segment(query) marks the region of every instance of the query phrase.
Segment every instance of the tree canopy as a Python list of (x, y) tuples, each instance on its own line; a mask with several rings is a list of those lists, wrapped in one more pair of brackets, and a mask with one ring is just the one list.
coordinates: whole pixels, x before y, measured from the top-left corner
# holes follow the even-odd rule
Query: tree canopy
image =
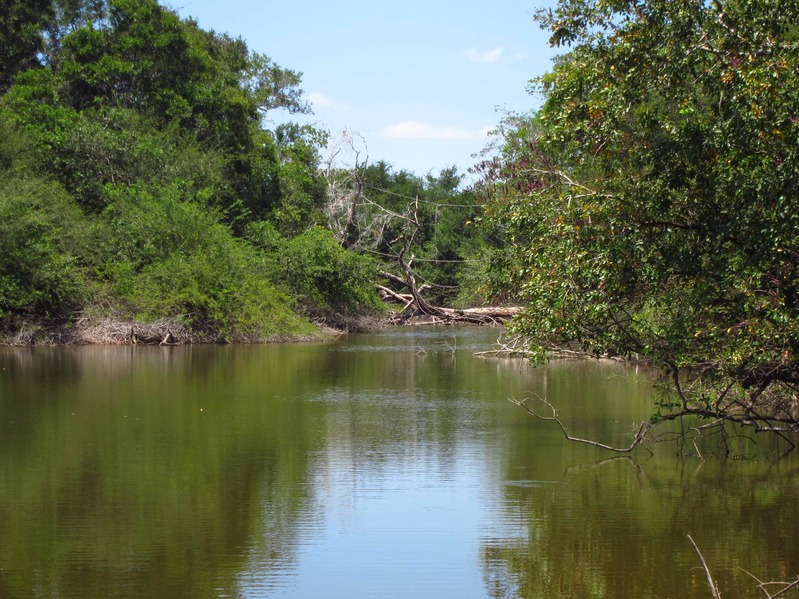
[[(315, 300), (299, 302), (306, 290), (284, 276), (277, 256), (304, 241), (292, 239), (321, 223), (326, 190), (318, 168), (325, 132), (290, 124), (267, 130), (262, 118), (265, 111), (308, 112), (297, 72), (280, 67), (267, 56), (251, 51), (243, 40), (205, 30), (153, 0), (53, 0), (49, 2), (10, 3), (0, 11), (0, 46), (4, 50), (0, 78), (0, 168), (3, 172), (0, 206), (3, 251), (0, 257), (0, 330), (14, 330), (28, 319), (93, 320), (108, 318), (151, 321), (169, 316), (209, 339), (255, 339), (311, 329), (297, 314), (317, 308)], [(327, 249), (324, 275), (339, 281), (344, 270), (361, 273), (342, 293), (325, 298), (325, 306), (368, 312), (378, 306), (370, 275), (377, 267), (365, 257), (345, 254), (329, 232), (314, 234), (314, 243)], [(279, 247), (264, 248), (245, 234), (265, 222), (278, 232)]]
[(789, 429), (799, 416), (799, 92), (799, 6), (770, 0), (717, 0), (702, 2), (659, 0), (569, 0), (537, 13), (538, 22), (551, 32), (551, 44), (565, 48), (551, 72), (532, 83), (545, 100), (538, 114), (509, 124), (506, 143), (497, 157), (483, 164), (482, 194), (490, 200), (489, 216), (505, 233), (511, 254), (495, 265), (495, 288), (510, 290), (529, 307), (513, 326), (539, 358), (553, 347), (576, 345), (595, 354), (646, 357), (665, 370), (677, 394), (664, 399), (659, 419), (692, 413), (722, 422), (732, 420), (764, 429)]

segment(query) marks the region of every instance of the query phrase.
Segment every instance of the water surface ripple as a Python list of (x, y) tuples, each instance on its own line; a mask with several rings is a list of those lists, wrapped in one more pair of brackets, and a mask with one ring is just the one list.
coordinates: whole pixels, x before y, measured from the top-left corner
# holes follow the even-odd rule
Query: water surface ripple
[(557, 406), (562, 420), (578, 435), (621, 445), (653, 409), (650, 378), (631, 366), (593, 362), (557, 362), (535, 370), (518, 361), (475, 357), (473, 352), (492, 348), (497, 329), (461, 328), (406, 328), (373, 335), (351, 335), (331, 344), (175, 347), (0, 348), (0, 598), (184, 597), (467, 598), (686, 598), (710, 595), (687, 534), (699, 543), (725, 598), (760, 596), (745, 569), (764, 579), (789, 579), (799, 574), (799, 477), (797, 457), (778, 460), (767, 439), (743, 443), (744, 460), (710, 461), (678, 457), (674, 444), (620, 459), (596, 449), (567, 443), (551, 424), (536, 421), (506, 399), (542, 395)]

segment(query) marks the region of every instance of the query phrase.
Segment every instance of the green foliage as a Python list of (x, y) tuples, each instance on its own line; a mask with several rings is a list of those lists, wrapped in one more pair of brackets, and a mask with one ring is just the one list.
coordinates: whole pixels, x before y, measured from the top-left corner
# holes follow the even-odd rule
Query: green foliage
[(33, 155), (35, 151), (35, 146), (27, 136), (21, 134), (17, 129), (9, 120), (6, 115), (0, 112), (0, 171), (4, 173), (8, 178), (13, 173), (30, 169), (33, 162)]
[(799, 65), (796, 40), (797, 6), (746, 0), (711, 3), (679, 3), (659, 0), (637, 3), (580, 0), (538, 13), (540, 22), (552, 32), (552, 43), (572, 47), (536, 85), (546, 100), (538, 116), (539, 135), (525, 145), (517, 144), (494, 163), (483, 183), (493, 202), (492, 217), (505, 226), (512, 249), (506, 264), (506, 281), (528, 305), (527, 315), (516, 322), (516, 327), (542, 348), (574, 342), (595, 353), (645, 355), (674, 373), (683, 370), (700, 374), (706, 383), (729, 379), (759, 395), (771, 383), (785, 384), (784, 397), (799, 380), (799, 176), (799, 86), (794, 74)]
[(327, 134), (309, 126), (301, 126), (289, 123), (281, 125), (268, 134), (268, 144), (273, 148), (275, 160), (267, 167), (274, 182), (268, 210), (252, 214), (261, 218), (268, 217), (284, 234), (295, 235), (306, 229), (309, 224), (321, 224), (324, 220), (322, 210), (325, 200), (326, 188), (324, 180), (319, 174), (320, 161), (318, 149), (327, 143)]
[(291, 239), (285, 239), (268, 223), (259, 223), (250, 229), (252, 240), (273, 254), (274, 277), (282, 282), (289, 289), (304, 312), (314, 315), (331, 312), (346, 314), (357, 314), (379, 312), (383, 309), (374, 287), (377, 270), (377, 264), (372, 258), (346, 250), (339, 245), (329, 231), (320, 227), (314, 227)]
[(157, 196), (142, 190), (130, 189), (121, 194), (105, 213), (109, 223), (104, 255), (111, 257), (105, 268), (115, 298), (123, 301), (132, 314), (144, 319), (156, 319), (165, 314), (181, 316), (197, 330), (218, 334), (228, 339), (246, 337), (261, 338), (276, 334), (307, 331), (307, 326), (291, 312), (292, 302), (285, 294), (277, 290), (269, 279), (267, 257), (242, 240), (234, 238), (228, 228), (218, 222), (211, 213), (196, 204), (182, 200), (176, 187), (161, 191)]
[[(21, 126), (34, 129), (42, 152), (42, 170), (63, 182), (91, 210), (100, 210), (104, 204), (102, 186), (139, 180), (152, 170), (158, 147), (191, 144), (220, 158), (225, 184), (214, 190), (214, 205), (224, 209), (230, 222), (260, 216), (282, 199), (279, 158), (264, 142), (260, 113), (280, 107), (292, 112), (307, 112), (299, 88), (300, 74), (276, 66), (268, 57), (250, 52), (242, 40), (201, 30), (194, 21), (182, 21), (176, 13), (151, 0), (145, 2), (126, 0), (81, 2), (59, 1), (55, 20), (46, 26), (48, 69), (34, 69), (21, 73), (2, 102)], [(313, 161), (303, 161), (283, 178), (288, 180), (315, 177)], [(308, 145), (306, 139), (296, 145)]]
[(441, 170), (437, 177), (429, 174), (425, 177), (422, 197), (425, 201), (421, 211), (421, 218), (426, 225), (421, 231), (420, 246), (417, 252), (419, 257), (418, 276), (434, 285), (429, 294), (431, 301), (440, 305), (455, 303), (468, 306), (483, 302), (476, 287), (475, 268), (486, 245), (484, 233), (475, 226), (482, 212), (472, 191), (459, 189), (463, 176), (452, 167)]
[(64, 316), (82, 300), (85, 292), (85, 280), (76, 252), (78, 248), (80, 231), (74, 228), (81, 212), (60, 186), (38, 179), (15, 176), (7, 170), (0, 185), (0, 320), (31, 315)]
[(51, 2), (47, 0), (5, 0), (0, 7), (0, 93), (8, 88), (17, 73), (37, 64), (36, 54), (44, 47), (40, 28), (51, 18)]

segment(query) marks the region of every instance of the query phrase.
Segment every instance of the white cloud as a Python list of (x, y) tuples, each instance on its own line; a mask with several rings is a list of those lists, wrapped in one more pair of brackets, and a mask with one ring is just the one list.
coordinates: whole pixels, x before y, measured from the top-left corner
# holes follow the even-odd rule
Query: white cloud
[(502, 47), (498, 47), (491, 50), (481, 52), (475, 48), (471, 48), (465, 52), (469, 61), (476, 63), (485, 64), (494, 63), (498, 61), (503, 53), (504, 49)]
[(306, 98), (309, 103), (315, 106), (324, 107), (333, 107), (337, 105), (337, 102), (332, 98), (321, 93), (316, 92), (308, 93)]
[(488, 129), (470, 130), (448, 125), (439, 125), (415, 121), (403, 121), (383, 128), (382, 135), (385, 137), (401, 139), (430, 140), (461, 140), (478, 139), (486, 136)]

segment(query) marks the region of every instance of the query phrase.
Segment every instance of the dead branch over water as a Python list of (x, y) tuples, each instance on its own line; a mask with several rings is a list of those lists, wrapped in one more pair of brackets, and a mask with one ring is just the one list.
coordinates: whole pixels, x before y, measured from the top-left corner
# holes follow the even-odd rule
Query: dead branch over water
[[(786, 594), (793, 589), (799, 589), (799, 575), (794, 581), (762, 581), (747, 570), (740, 568), (758, 583), (758, 587), (763, 593), (767, 599), (775, 599)], [(694, 540), (691, 535), (687, 535), (697, 554), (706, 576), (713, 599), (721, 599), (721, 594), (714, 580), (709, 567), (697, 544)]]
[(559, 427), (565, 439), (574, 442), (589, 445), (610, 451), (620, 453), (631, 453), (637, 446), (641, 445), (651, 453), (651, 451), (644, 443), (650, 430), (653, 425), (648, 422), (642, 422), (639, 427), (631, 443), (628, 447), (615, 447), (596, 441), (572, 436), (557, 416), (557, 412), (553, 405), (545, 399), (536, 395), (536, 400), (548, 407), (550, 411), (549, 415), (541, 414), (528, 405), (529, 398), (518, 400), (511, 398), (510, 401), (523, 409), (534, 417), (540, 420), (550, 422), (555, 422)]

